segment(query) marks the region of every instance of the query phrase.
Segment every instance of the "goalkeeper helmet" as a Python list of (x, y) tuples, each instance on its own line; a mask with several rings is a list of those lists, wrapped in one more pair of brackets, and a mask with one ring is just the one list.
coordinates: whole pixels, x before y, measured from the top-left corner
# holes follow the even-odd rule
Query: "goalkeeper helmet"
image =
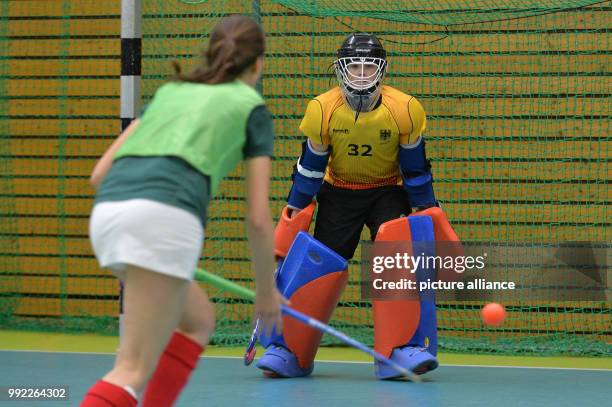
[(372, 34), (360, 33), (354, 33), (347, 37), (338, 51), (338, 57), (334, 64), (337, 77), (346, 103), (358, 114), (372, 110), (377, 103), (380, 95), (383, 80), (387, 69), (386, 52), (378, 38)]

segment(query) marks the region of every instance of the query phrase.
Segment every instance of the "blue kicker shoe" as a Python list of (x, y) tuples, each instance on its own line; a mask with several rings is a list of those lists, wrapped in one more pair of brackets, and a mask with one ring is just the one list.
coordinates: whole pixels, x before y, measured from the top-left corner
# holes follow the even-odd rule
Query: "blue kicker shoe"
[[(424, 348), (415, 346), (406, 346), (399, 348), (395, 348), (392, 353), (390, 359), (407, 369), (418, 375), (421, 375), (437, 368), (439, 364), (436, 358)], [(386, 365), (377, 361), (375, 363), (375, 372), (377, 379), (385, 380), (386, 379), (393, 379), (402, 376), (396, 371), (387, 365)]]
[(310, 375), (313, 371), (314, 365), (311, 366), (305, 369), (300, 367), (296, 356), (290, 351), (284, 347), (276, 345), (272, 345), (267, 349), (262, 357), (258, 361), (256, 366), (264, 371), (264, 376), (272, 378), (287, 378), (302, 377)]

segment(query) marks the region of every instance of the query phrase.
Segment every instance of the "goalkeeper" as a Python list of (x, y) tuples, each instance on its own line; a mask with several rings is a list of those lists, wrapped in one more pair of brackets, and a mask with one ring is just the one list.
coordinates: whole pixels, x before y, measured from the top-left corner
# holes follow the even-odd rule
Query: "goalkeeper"
[[(318, 211), (314, 233), (315, 238), (348, 260), (353, 257), (364, 225), (368, 227), (373, 241), (380, 225), (390, 220), (436, 205), (429, 163), (425, 156), (425, 144), (423, 133), (426, 127), (426, 117), (422, 106), (416, 98), (383, 84), (388, 65), (385, 48), (373, 34), (356, 33), (348, 36), (340, 47), (334, 64), (339, 85), (309, 101), (299, 129), (306, 137), (293, 176), (293, 184), (288, 197), (288, 202), (276, 232), (277, 255), (283, 257), (294, 238), (286, 231), (299, 222), (301, 230), (308, 229), (313, 207), (312, 200), (316, 196)], [(283, 334), (261, 340), (267, 350), (257, 364), (268, 377), (296, 377), (309, 375), (312, 371), (314, 358), (321, 336), (308, 331), (310, 329), (285, 320)], [(307, 278), (303, 287), (286, 294), (296, 309), (328, 321), (347, 280), (347, 270), (340, 270), (332, 277)], [(439, 364), (425, 343), (409, 342), (398, 344), (387, 356), (420, 375), (435, 368)], [(374, 328), (380, 328), (379, 320), (392, 318), (397, 330), (408, 329), (410, 320), (418, 320), (420, 315), (382, 315), (374, 310)], [(432, 320), (420, 318), (420, 324), (435, 324), (435, 312)], [(387, 335), (379, 330), (376, 337)], [(283, 280), (296, 280), (284, 275)]]

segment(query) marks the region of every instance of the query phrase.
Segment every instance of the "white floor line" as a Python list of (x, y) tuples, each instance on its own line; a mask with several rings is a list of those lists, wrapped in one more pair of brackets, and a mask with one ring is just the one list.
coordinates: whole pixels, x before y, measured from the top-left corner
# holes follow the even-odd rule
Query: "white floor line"
[[(444, 367), (456, 367), (479, 368), (497, 368), (520, 369), (533, 369), (556, 370), (570, 370), (593, 371), (612, 372), (612, 369), (598, 368), (583, 368), (561, 367), (526, 366), (491, 365), (478, 365), (456, 364), (440, 364)], [(114, 355), (114, 353), (102, 352), (82, 352), (60, 351), (27, 350), (4, 350), (0, 349), (0, 352), (24, 352), (31, 353), (66, 354), (99, 355)], [(325, 360), (316, 360), (317, 363), (362, 364), (371, 364), (374, 362), (362, 361)], [(220, 359), (243, 359), (243, 357), (237, 356), (226, 356), (204, 355), (203, 358)]]

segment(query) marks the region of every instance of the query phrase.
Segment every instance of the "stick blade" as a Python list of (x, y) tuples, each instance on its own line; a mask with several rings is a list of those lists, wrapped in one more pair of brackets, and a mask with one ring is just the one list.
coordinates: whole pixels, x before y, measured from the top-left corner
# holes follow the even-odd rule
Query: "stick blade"
[(244, 364), (245, 366), (249, 366), (253, 361), (255, 357), (256, 353), (256, 347), (254, 346), (251, 348), (246, 350), (244, 357)]

